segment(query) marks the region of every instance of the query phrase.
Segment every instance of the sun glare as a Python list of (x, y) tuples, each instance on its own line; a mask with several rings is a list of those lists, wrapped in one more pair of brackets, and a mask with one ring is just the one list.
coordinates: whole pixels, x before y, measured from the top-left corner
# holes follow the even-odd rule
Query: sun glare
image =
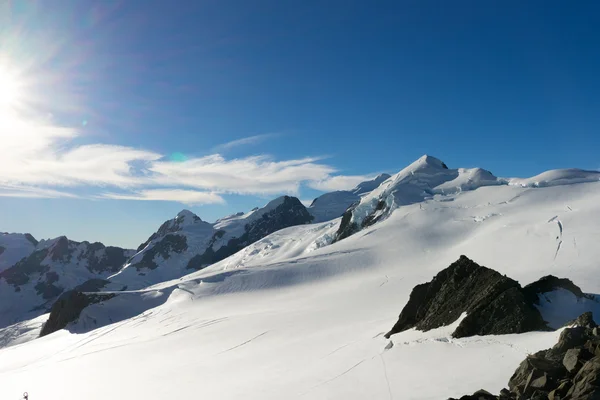
[(9, 70), (0, 66), (0, 110), (7, 110), (15, 107), (20, 99), (21, 91), (20, 85), (17, 76), (9, 71)]

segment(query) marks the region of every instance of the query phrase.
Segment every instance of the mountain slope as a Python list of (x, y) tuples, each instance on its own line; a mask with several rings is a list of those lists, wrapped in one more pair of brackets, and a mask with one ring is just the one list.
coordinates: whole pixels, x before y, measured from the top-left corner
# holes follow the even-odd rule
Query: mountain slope
[(339, 217), (353, 204), (359, 202), (362, 196), (377, 188), (381, 183), (390, 178), (390, 174), (380, 174), (374, 179), (360, 183), (354, 189), (345, 191), (336, 191), (324, 194), (314, 199), (308, 210), (314, 218), (314, 222), (322, 222), (334, 219)]
[(509, 179), (496, 177), (490, 172), (480, 168), (464, 169), (465, 168), (450, 169), (440, 159), (425, 155), (387, 180), (374, 190), (361, 198), (360, 202), (345, 212), (339, 229), (336, 235), (336, 240), (341, 240), (389, 216), (393, 210), (399, 207), (422, 202), (438, 196), (444, 196), (469, 191), (488, 186), (509, 185), (524, 187), (543, 187), (590, 182), (598, 182), (600, 178), (600, 172), (571, 169), (549, 171), (532, 178), (526, 179), (513, 178)]
[(0, 328), (19, 321), (27, 316), (31, 318), (47, 311), (58, 296), (66, 290), (81, 286), (83, 290), (97, 290), (108, 285), (106, 278), (120, 269), (129, 256), (133, 255), (133, 251), (104, 245), (100, 243), (78, 242), (72, 241), (63, 236), (55, 239), (40, 241), (29, 255), (0, 273)]
[(30, 255), (35, 249), (38, 243), (38, 242), (31, 234), (5, 233), (0, 233), (0, 272), (12, 266), (22, 259)]
[[(25, 344), (0, 350), (0, 372), (4, 377), (0, 398), (17, 398), (25, 389), (51, 400), (123, 398), (157, 399), (198, 396), (222, 399), (256, 398), (329, 399), (434, 399), (458, 397), (480, 387), (497, 394), (526, 355), (554, 345), (561, 331), (454, 339), (450, 336), (460, 323), (426, 332), (407, 330), (387, 340), (382, 336), (396, 321), (414, 286), (428, 281), (463, 254), (526, 285), (550, 274), (569, 278), (586, 293), (600, 293), (598, 269), (600, 229), (594, 222), (600, 219), (600, 182), (557, 185), (486, 185), (473, 190), (444, 190), (416, 203), (399, 205), (377, 223), (343, 240), (328, 245), (341, 220), (286, 228), (259, 240), (234, 255), (184, 277), (142, 290), (118, 294), (114, 299), (85, 308), (78, 322), (63, 330)], [(581, 311), (575, 296), (564, 298), (567, 311)], [(68, 390), (52, 383), (66, 375), (73, 381)], [(134, 372), (137, 379), (123, 379), (123, 371)]]
[(313, 218), (296, 197), (283, 196), (269, 202), (266, 206), (244, 214), (238, 214), (219, 220), (214, 224), (207, 223), (189, 211), (185, 210), (179, 213), (175, 219), (166, 222), (140, 247), (140, 251), (132, 257), (121, 271), (110, 277), (111, 281), (125, 285), (130, 289), (138, 289), (167, 280), (178, 278), (194, 270), (202, 269), (231, 255), (271, 233), (287, 227), (309, 223)]

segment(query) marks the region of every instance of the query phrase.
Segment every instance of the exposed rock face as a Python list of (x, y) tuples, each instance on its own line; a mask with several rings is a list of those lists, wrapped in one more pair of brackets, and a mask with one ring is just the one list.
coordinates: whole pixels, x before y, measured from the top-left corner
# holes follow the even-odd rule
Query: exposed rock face
[(284, 196), (281, 203), (276, 207), (265, 213), (259, 218), (244, 226), (244, 233), (240, 236), (229, 239), (226, 244), (215, 250), (213, 248), (216, 241), (224, 236), (226, 232), (222, 230), (217, 231), (211, 239), (207, 248), (204, 252), (193, 257), (188, 263), (187, 268), (197, 270), (224, 259), (251, 244), (265, 237), (274, 232), (292, 226), (304, 224), (311, 222), (313, 218), (304, 206), (296, 197)]
[[(13, 265), (0, 272), (0, 284), (4, 285), (0, 298), (0, 327), (13, 324), (26, 315), (30, 318), (48, 311), (56, 299), (64, 292), (81, 286), (83, 291), (96, 291), (108, 284), (107, 278), (121, 269), (126, 260), (132, 255), (133, 251), (111, 246), (105, 246), (101, 243), (75, 242), (64, 237), (38, 242), (26, 235), (11, 235), (19, 240), (20, 245), (32, 246), (33, 250)], [(123, 285), (114, 285), (113, 290), (120, 290)], [(33, 248), (33, 243), (37, 243), (37, 247)]]
[(159, 227), (158, 231), (153, 234), (143, 243), (138, 246), (137, 251), (138, 252), (144, 249), (149, 243), (158, 238), (166, 235), (169, 233), (177, 232), (183, 229), (184, 226), (195, 223), (200, 222), (204, 222), (196, 215), (188, 210), (181, 210), (174, 219), (166, 221)]
[(164, 259), (169, 259), (172, 253), (182, 253), (188, 249), (187, 239), (184, 235), (168, 234), (145, 253), (141, 261), (134, 266), (139, 270), (146, 268), (149, 269), (154, 269), (158, 267), (158, 264), (153, 260), (158, 253)]
[(574, 322), (577, 326), (565, 329), (561, 334), (558, 343), (550, 349), (540, 351), (527, 357), (519, 366), (508, 382), (509, 389), (503, 389), (498, 396), (483, 397), (477, 392), (470, 396), (463, 396), (459, 400), (492, 399), (514, 400), (521, 399), (560, 400), (595, 400), (600, 399), (600, 337), (594, 329), (598, 325), (593, 321), (591, 313), (585, 313)]
[(402, 311), (397, 322), (387, 336), (409, 329), (429, 330), (453, 323), (466, 311), (467, 316), (463, 319), (453, 334), (454, 338), (477, 335), (519, 333), (536, 330), (548, 330), (547, 326), (539, 312), (527, 298), (521, 286), (515, 281), (488, 268), (480, 266), (465, 256), (461, 256), (460, 259), (442, 271), (430, 282), (416, 286), (413, 290), (407, 304)]
[(524, 293), (528, 300), (536, 304), (539, 304), (539, 295), (556, 290), (561, 288), (571, 292), (578, 298), (590, 298), (590, 296), (583, 293), (580, 288), (576, 286), (573, 282), (565, 278), (560, 278), (550, 275), (541, 278), (537, 281), (530, 284), (524, 287)]
[(224, 259), (251, 244), (274, 232), (291, 226), (309, 223), (314, 219), (304, 206), (296, 197), (282, 196), (271, 201), (262, 208), (257, 208), (247, 213), (237, 213), (220, 219), (213, 223), (205, 222), (189, 211), (183, 210), (175, 218), (165, 222), (150, 238), (139, 247), (140, 251), (129, 259), (122, 270), (108, 278), (112, 284), (127, 286), (129, 290), (137, 289), (170, 279), (175, 279), (187, 274), (192, 270), (199, 270)]
[(79, 317), (82, 310), (91, 304), (99, 303), (115, 296), (114, 294), (86, 294), (76, 291), (67, 291), (53, 305), (48, 319), (41, 330), (40, 337), (50, 334), (66, 327), (70, 323), (76, 321)]

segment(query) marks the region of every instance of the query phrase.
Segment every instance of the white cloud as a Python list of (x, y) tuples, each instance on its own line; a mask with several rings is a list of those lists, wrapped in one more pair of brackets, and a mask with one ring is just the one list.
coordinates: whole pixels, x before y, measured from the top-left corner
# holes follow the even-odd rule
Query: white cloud
[[(174, 201), (191, 204), (223, 203), (223, 199), (219, 194), (225, 193), (255, 195), (298, 194), (302, 183), (319, 190), (349, 189), (367, 178), (360, 176), (332, 176), (336, 169), (323, 163), (321, 158), (304, 158), (289, 160), (277, 160), (265, 155), (228, 159), (219, 154), (187, 159), (181, 162), (168, 160), (160, 153), (131, 147), (105, 144), (76, 144), (81, 135), (74, 129), (50, 125), (51, 121), (41, 122), (28, 121), (0, 113), (0, 196), (27, 197), (76, 197), (84, 188), (87, 198), (104, 198), (128, 200), (153, 200)], [(261, 141), (272, 135), (258, 135), (221, 145), (226, 148)]]
[(158, 201), (175, 201), (189, 205), (212, 204), (221, 204), (225, 202), (223, 198), (216, 193), (177, 189), (152, 189), (150, 190), (142, 190), (133, 194), (105, 193), (101, 195), (102, 198), (122, 200), (135, 200)]
[(62, 191), (50, 189), (28, 186), (6, 185), (0, 185), (0, 197), (8, 197), (31, 198), (78, 198), (78, 196), (74, 194)]
[(308, 186), (314, 189), (327, 192), (329, 191), (346, 190), (352, 189), (356, 187), (359, 183), (369, 180), (373, 179), (373, 176), (358, 175), (354, 176), (347, 176), (339, 175), (337, 176), (330, 176), (324, 179), (312, 181), (308, 183)]
[(228, 150), (232, 148), (242, 146), (249, 145), (253, 145), (261, 142), (267, 139), (275, 137), (281, 135), (277, 133), (268, 133), (266, 134), (261, 134), (247, 137), (235, 140), (216, 146), (214, 150), (218, 152), (219, 151)]
[(96, 144), (68, 147), (69, 142), (79, 135), (72, 129), (22, 121), (0, 114), (0, 184), (68, 186), (85, 185), (110, 185), (122, 187), (143, 184), (143, 177), (135, 176), (131, 162), (145, 162), (157, 160), (162, 156), (156, 153), (122, 146)]
[(227, 160), (220, 155), (213, 155), (205, 157), (192, 159), (182, 162), (167, 162), (161, 161), (153, 163), (149, 170), (154, 173), (153, 181), (163, 185), (186, 186), (227, 193), (253, 194), (297, 193), (301, 182), (318, 179), (326, 179), (335, 169), (329, 166), (317, 163), (318, 159), (314, 158), (307, 158), (295, 160), (275, 161), (266, 156), (256, 156), (237, 159)]

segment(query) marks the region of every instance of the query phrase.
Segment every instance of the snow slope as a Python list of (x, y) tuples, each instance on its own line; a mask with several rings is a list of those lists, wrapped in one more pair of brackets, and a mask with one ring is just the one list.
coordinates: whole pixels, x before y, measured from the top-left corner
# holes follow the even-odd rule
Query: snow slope
[(351, 208), (337, 235), (337, 239), (342, 239), (365, 227), (385, 218), (398, 207), (422, 202), (432, 198), (437, 195), (447, 195), (469, 191), (488, 186), (509, 185), (524, 187), (541, 187), (558, 186), (600, 181), (600, 172), (575, 169), (553, 170), (528, 179), (512, 178), (497, 178), (490, 172), (480, 168), (464, 169), (465, 168), (450, 169), (440, 160), (431, 156), (425, 155), (420, 158), (384, 182), (376, 189), (361, 198), (361, 202)]
[(0, 272), (14, 265), (21, 259), (30, 255), (34, 250), (38, 242), (30, 234), (8, 233), (0, 233)]
[[(390, 210), (389, 217), (335, 244), (328, 245), (340, 221), (292, 227), (265, 237), (231, 257), (193, 274), (156, 285), (141, 292), (130, 292), (84, 310), (76, 326), (33, 341), (0, 350), (0, 398), (17, 398), (26, 389), (32, 399), (158, 399), (199, 396), (214, 399), (340, 399), (440, 399), (470, 393), (480, 388), (498, 393), (519, 363), (529, 353), (554, 345), (560, 332), (550, 332), (451, 339), (452, 326), (425, 333), (410, 331), (395, 335), (388, 341), (381, 336), (394, 324), (414, 285), (428, 281), (462, 254), (526, 284), (548, 274), (570, 278), (586, 292), (600, 294), (599, 255), (600, 227), (594, 221), (600, 220), (600, 182), (570, 184), (574, 174), (560, 185), (473, 184), (473, 175), (482, 182), (495, 182), (486, 172), (452, 170), (452, 179), (434, 162), (415, 173), (422, 177), (395, 176), (380, 188), (380, 195), (400, 180), (418, 188), (426, 177), (431, 193)], [(475, 190), (442, 190), (440, 186), (453, 181), (480, 187)], [(56, 385), (56, 380), (67, 377), (70, 385)], [(427, 179), (426, 169), (435, 176)]]
[(302, 203), (294, 197), (282, 196), (271, 201), (263, 207), (255, 209), (246, 214), (240, 213), (218, 220), (213, 224), (203, 221), (199, 217), (187, 210), (183, 210), (173, 219), (165, 222), (147, 241), (138, 248), (138, 252), (129, 260), (122, 270), (110, 277), (111, 282), (125, 286), (129, 289), (138, 289), (167, 280), (180, 277), (195, 270), (202, 269), (235, 253), (246, 246), (280, 229), (310, 222), (312, 218)]
[(340, 217), (351, 205), (360, 201), (361, 197), (375, 189), (384, 181), (391, 177), (389, 174), (381, 174), (371, 180), (362, 182), (353, 189), (345, 191), (336, 191), (324, 194), (314, 199), (311, 205), (308, 209), (311, 214), (314, 218), (314, 222), (322, 222), (331, 220)]
[[(111, 286), (106, 282), (106, 278), (121, 268), (126, 259), (132, 255), (134, 251), (104, 245), (100, 243), (76, 242), (63, 237), (37, 242), (32, 237), (23, 239), (37, 245), (32, 249), (25, 247), (28, 254), (13, 265), (0, 272), (0, 329), (46, 313), (58, 296), (66, 290), (85, 284), (89, 291), (93, 287), (107, 287), (111, 289), (121, 288), (123, 286)], [(12, 235), (19, 239), (24, 235)]]

